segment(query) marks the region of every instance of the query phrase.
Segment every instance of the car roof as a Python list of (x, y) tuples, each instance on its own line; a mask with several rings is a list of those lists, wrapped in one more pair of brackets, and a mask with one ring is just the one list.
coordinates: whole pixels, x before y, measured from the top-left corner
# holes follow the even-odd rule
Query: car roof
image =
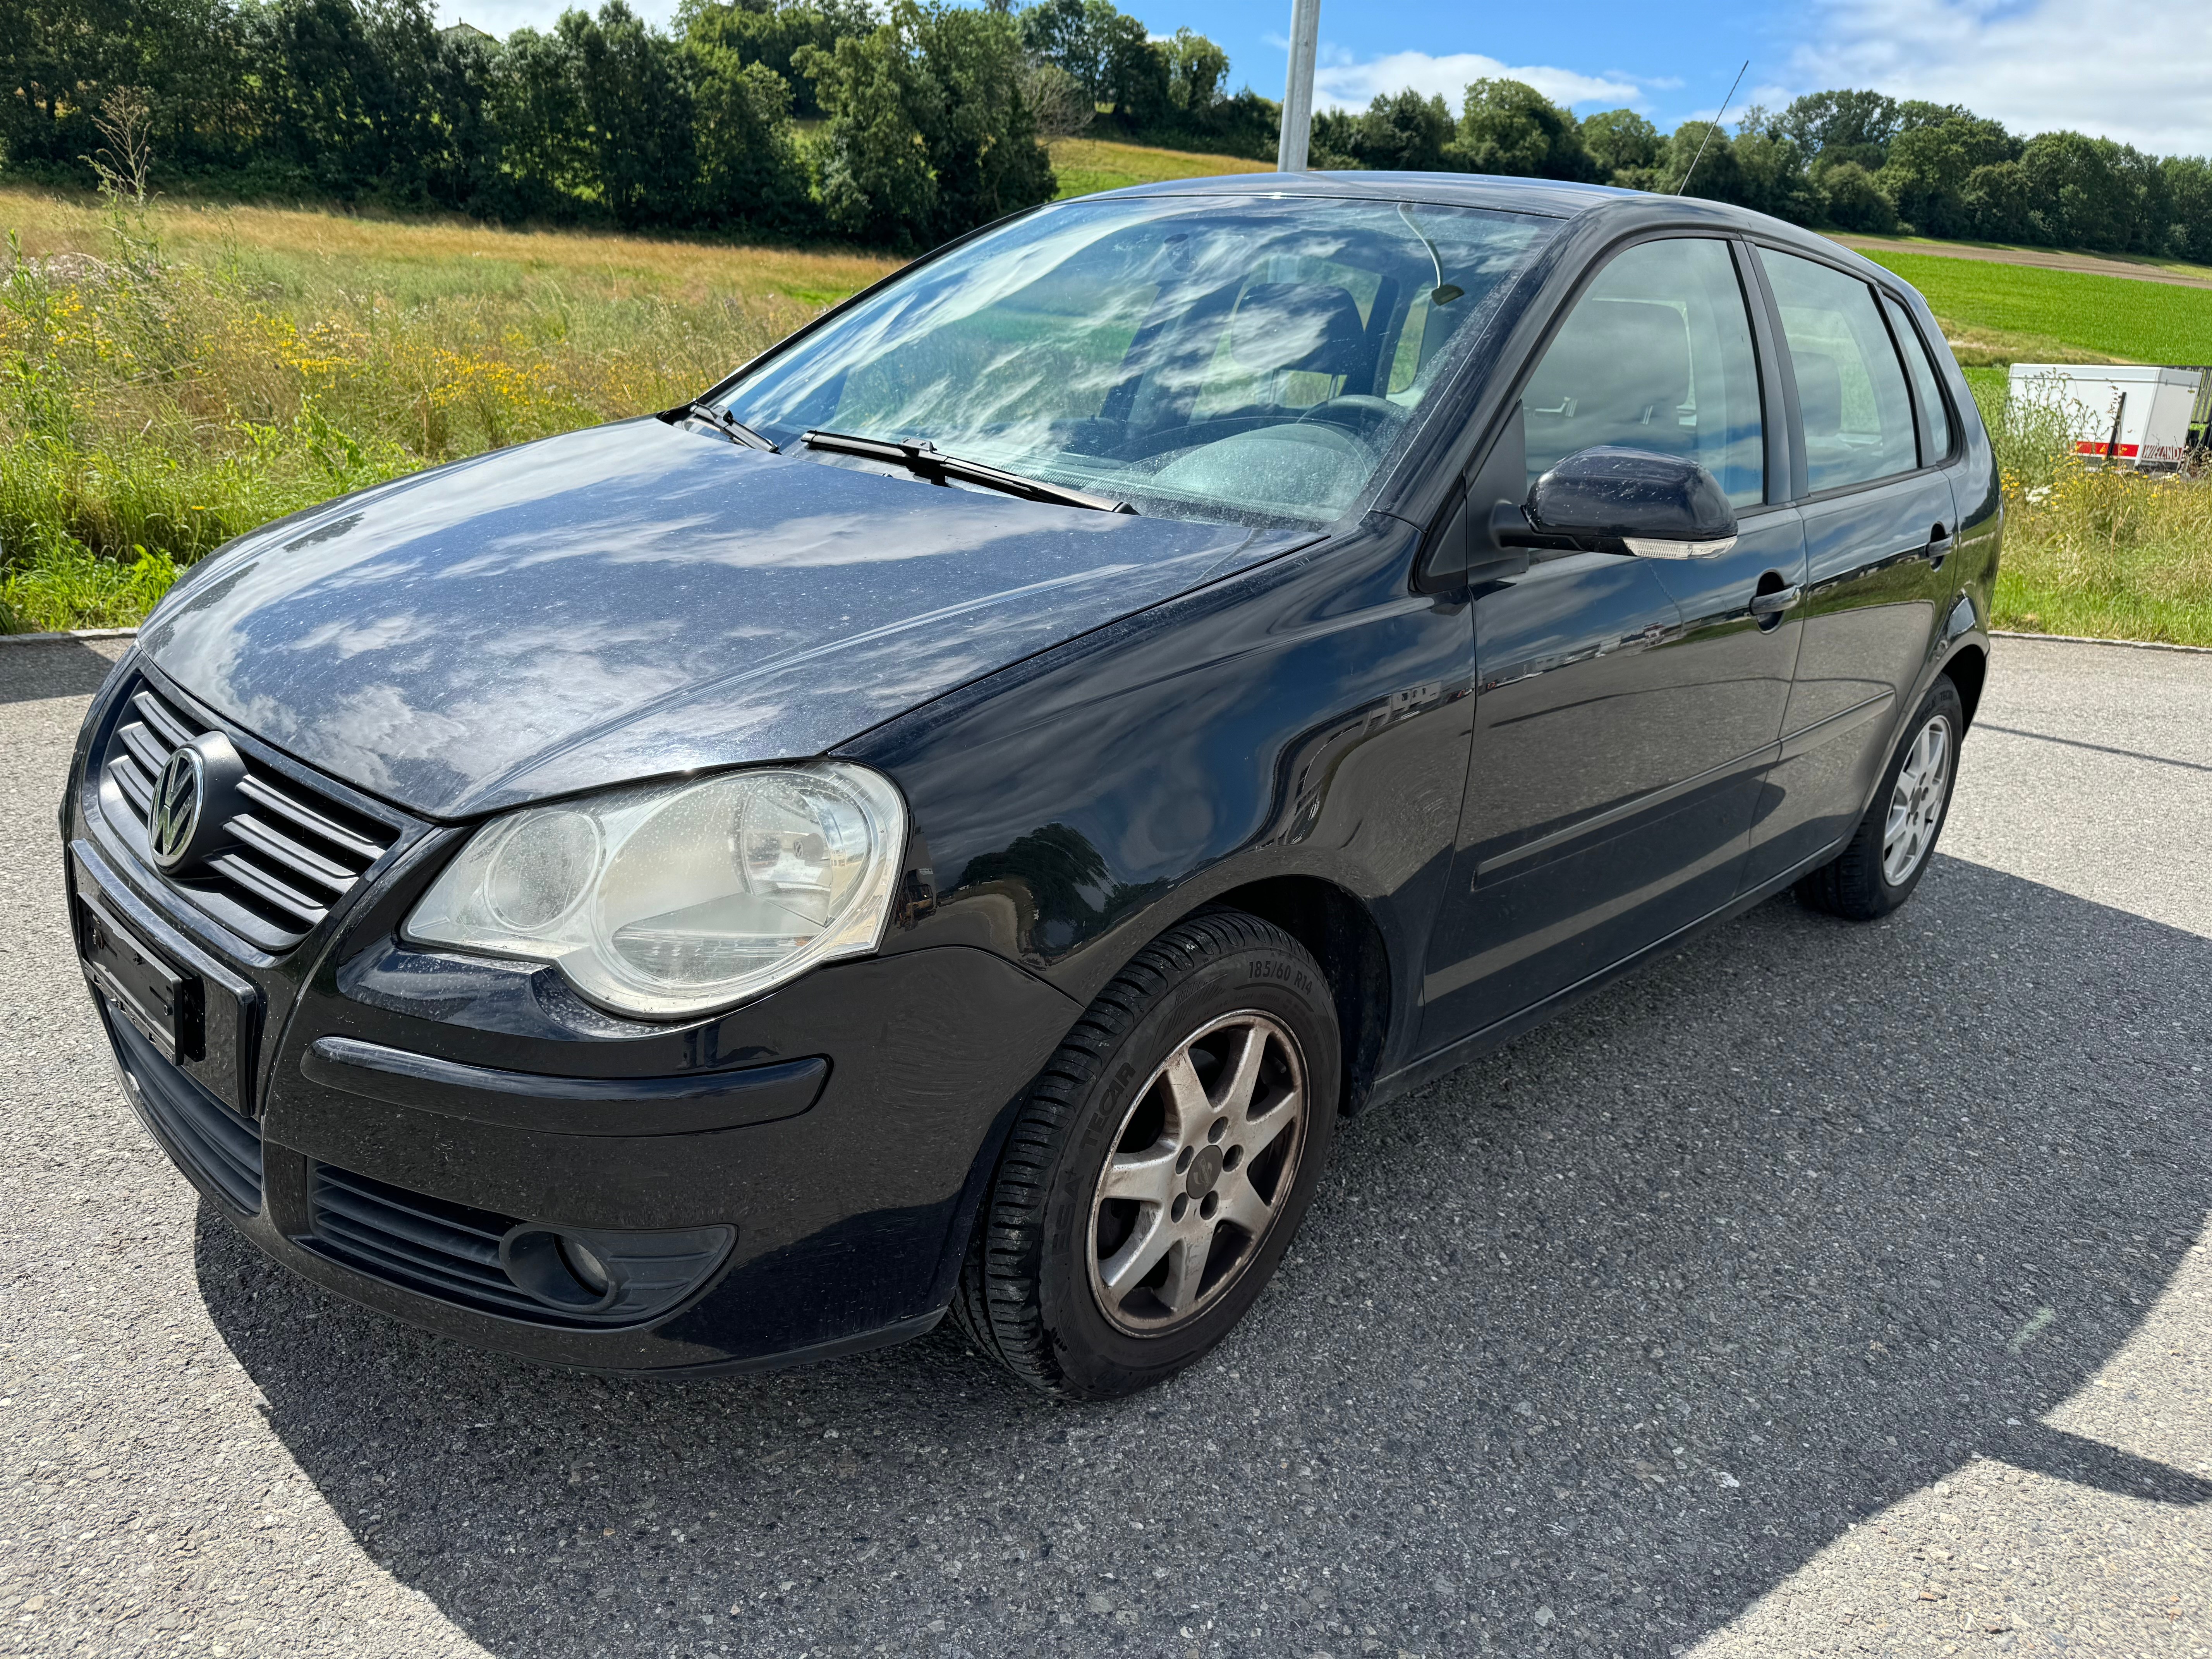
[(1101, 194), (1111, 196), (1154, 196), (1173, 194), (1261, 196), (1301, 195), (1399, 200), (1411, 197), (1443, 204), (1482, 207), (1563, 217), (1574, 216), (1613, 200), (1636, 198), (1642, 193), (1610, 187), (1529, 178), (1429, 172), (1311, 171), (1291, 174), (1277, 173), (1220, 174), (1141, 184)]
[(1811, 231), (1755, 210), (1703, 198), (1674, 196), (1601, 185), (1522, 177), (1411, 171), (1311, 171), (1291, 174), (1277, 173), (1225, 174), (1145, 183), (1073, 200), (1095, 201), (1117, 197), (1211, 196), (1340, 198), (1355, 199), (1406, 200), (1539, 215), (1571, 221), (1603, 211), (1608, 222), (1705, 224), (1747, 233), (1848, 268), (1892, 289), (1912, 290), (1902, 278), (1867, 259), (1863, 255)]

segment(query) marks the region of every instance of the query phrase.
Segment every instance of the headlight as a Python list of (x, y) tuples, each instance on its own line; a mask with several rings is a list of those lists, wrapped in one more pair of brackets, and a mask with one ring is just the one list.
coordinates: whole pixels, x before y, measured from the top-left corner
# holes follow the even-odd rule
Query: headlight
[(404, 930), (410, 940), (554, 963), (582, 994), (622, 1013), (662, 1018), (693, 1015), (730, 1006), (786, 981), (820, 962), (873, 951), (878, 944), (899, 873), (905, 839), (903, 802), (883, 776), (850, 763), (817, 763), (614, 792), (592, 799), (518, 811), (480, 829), (416, 907)]

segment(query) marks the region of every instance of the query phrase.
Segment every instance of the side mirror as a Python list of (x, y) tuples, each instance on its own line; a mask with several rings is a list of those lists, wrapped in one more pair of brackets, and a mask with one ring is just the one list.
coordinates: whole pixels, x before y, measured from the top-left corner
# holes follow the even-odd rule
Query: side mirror
[(1567, 456), (1539, 478), (1528, 494), (1525, 514), (1536, 532), (1585, 544), (1592, 541), (1623, 543), (1628, 551), (1643, 556), (1680, 558), (1717, 556), (1733, 547), (1738, 530), (1735, 512), (1718, 481), (1706, 469), (1686, 459), (1620, 447), (1598, 446)]

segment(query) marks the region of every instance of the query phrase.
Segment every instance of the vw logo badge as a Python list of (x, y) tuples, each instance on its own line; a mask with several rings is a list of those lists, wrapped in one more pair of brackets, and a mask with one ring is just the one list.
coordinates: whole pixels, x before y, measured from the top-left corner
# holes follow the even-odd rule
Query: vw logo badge
[(173, 752), (157, 780), (149, 824), (149, 841), (155, 859), (165, 870), (173, 869), (185, 860), (195, 840), (206, 796), (206, 765), (199, 749), (186, 743)]

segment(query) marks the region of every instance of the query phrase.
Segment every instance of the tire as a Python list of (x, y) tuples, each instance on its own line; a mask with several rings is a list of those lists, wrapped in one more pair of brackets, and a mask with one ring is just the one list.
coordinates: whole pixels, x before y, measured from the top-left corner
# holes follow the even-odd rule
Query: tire
[(979, 1348), (1034, 1388), (1065, 1397), (1100, 1400), (1133, 1394), (1192, 1365), (1234, 1327), (1264, 1287), (1294, 1236), (1326, 1162), (1338, 1111), (1340, 1044), (1330, 988), (1310, 953), (1280, 928), (1241, 912), (1212, 909), (1188, 918), (1141, 951), (1085, 1012), (1024, 1099), (980, 1213), (955, 1301), (956, 1316)]
[(1856, 922), (1875, 920), (1898, 908), (1909, 899), (1924, 874), (1946, 817), (1955, 775), (1960, 739), (1965, 729), (1963, 705), (1953, 681), (1940, 676), (1919, 707), (1865, 815), (1844, 851), (1836, 859), (1802, 878), (1796, 890), (1802, 903)]

